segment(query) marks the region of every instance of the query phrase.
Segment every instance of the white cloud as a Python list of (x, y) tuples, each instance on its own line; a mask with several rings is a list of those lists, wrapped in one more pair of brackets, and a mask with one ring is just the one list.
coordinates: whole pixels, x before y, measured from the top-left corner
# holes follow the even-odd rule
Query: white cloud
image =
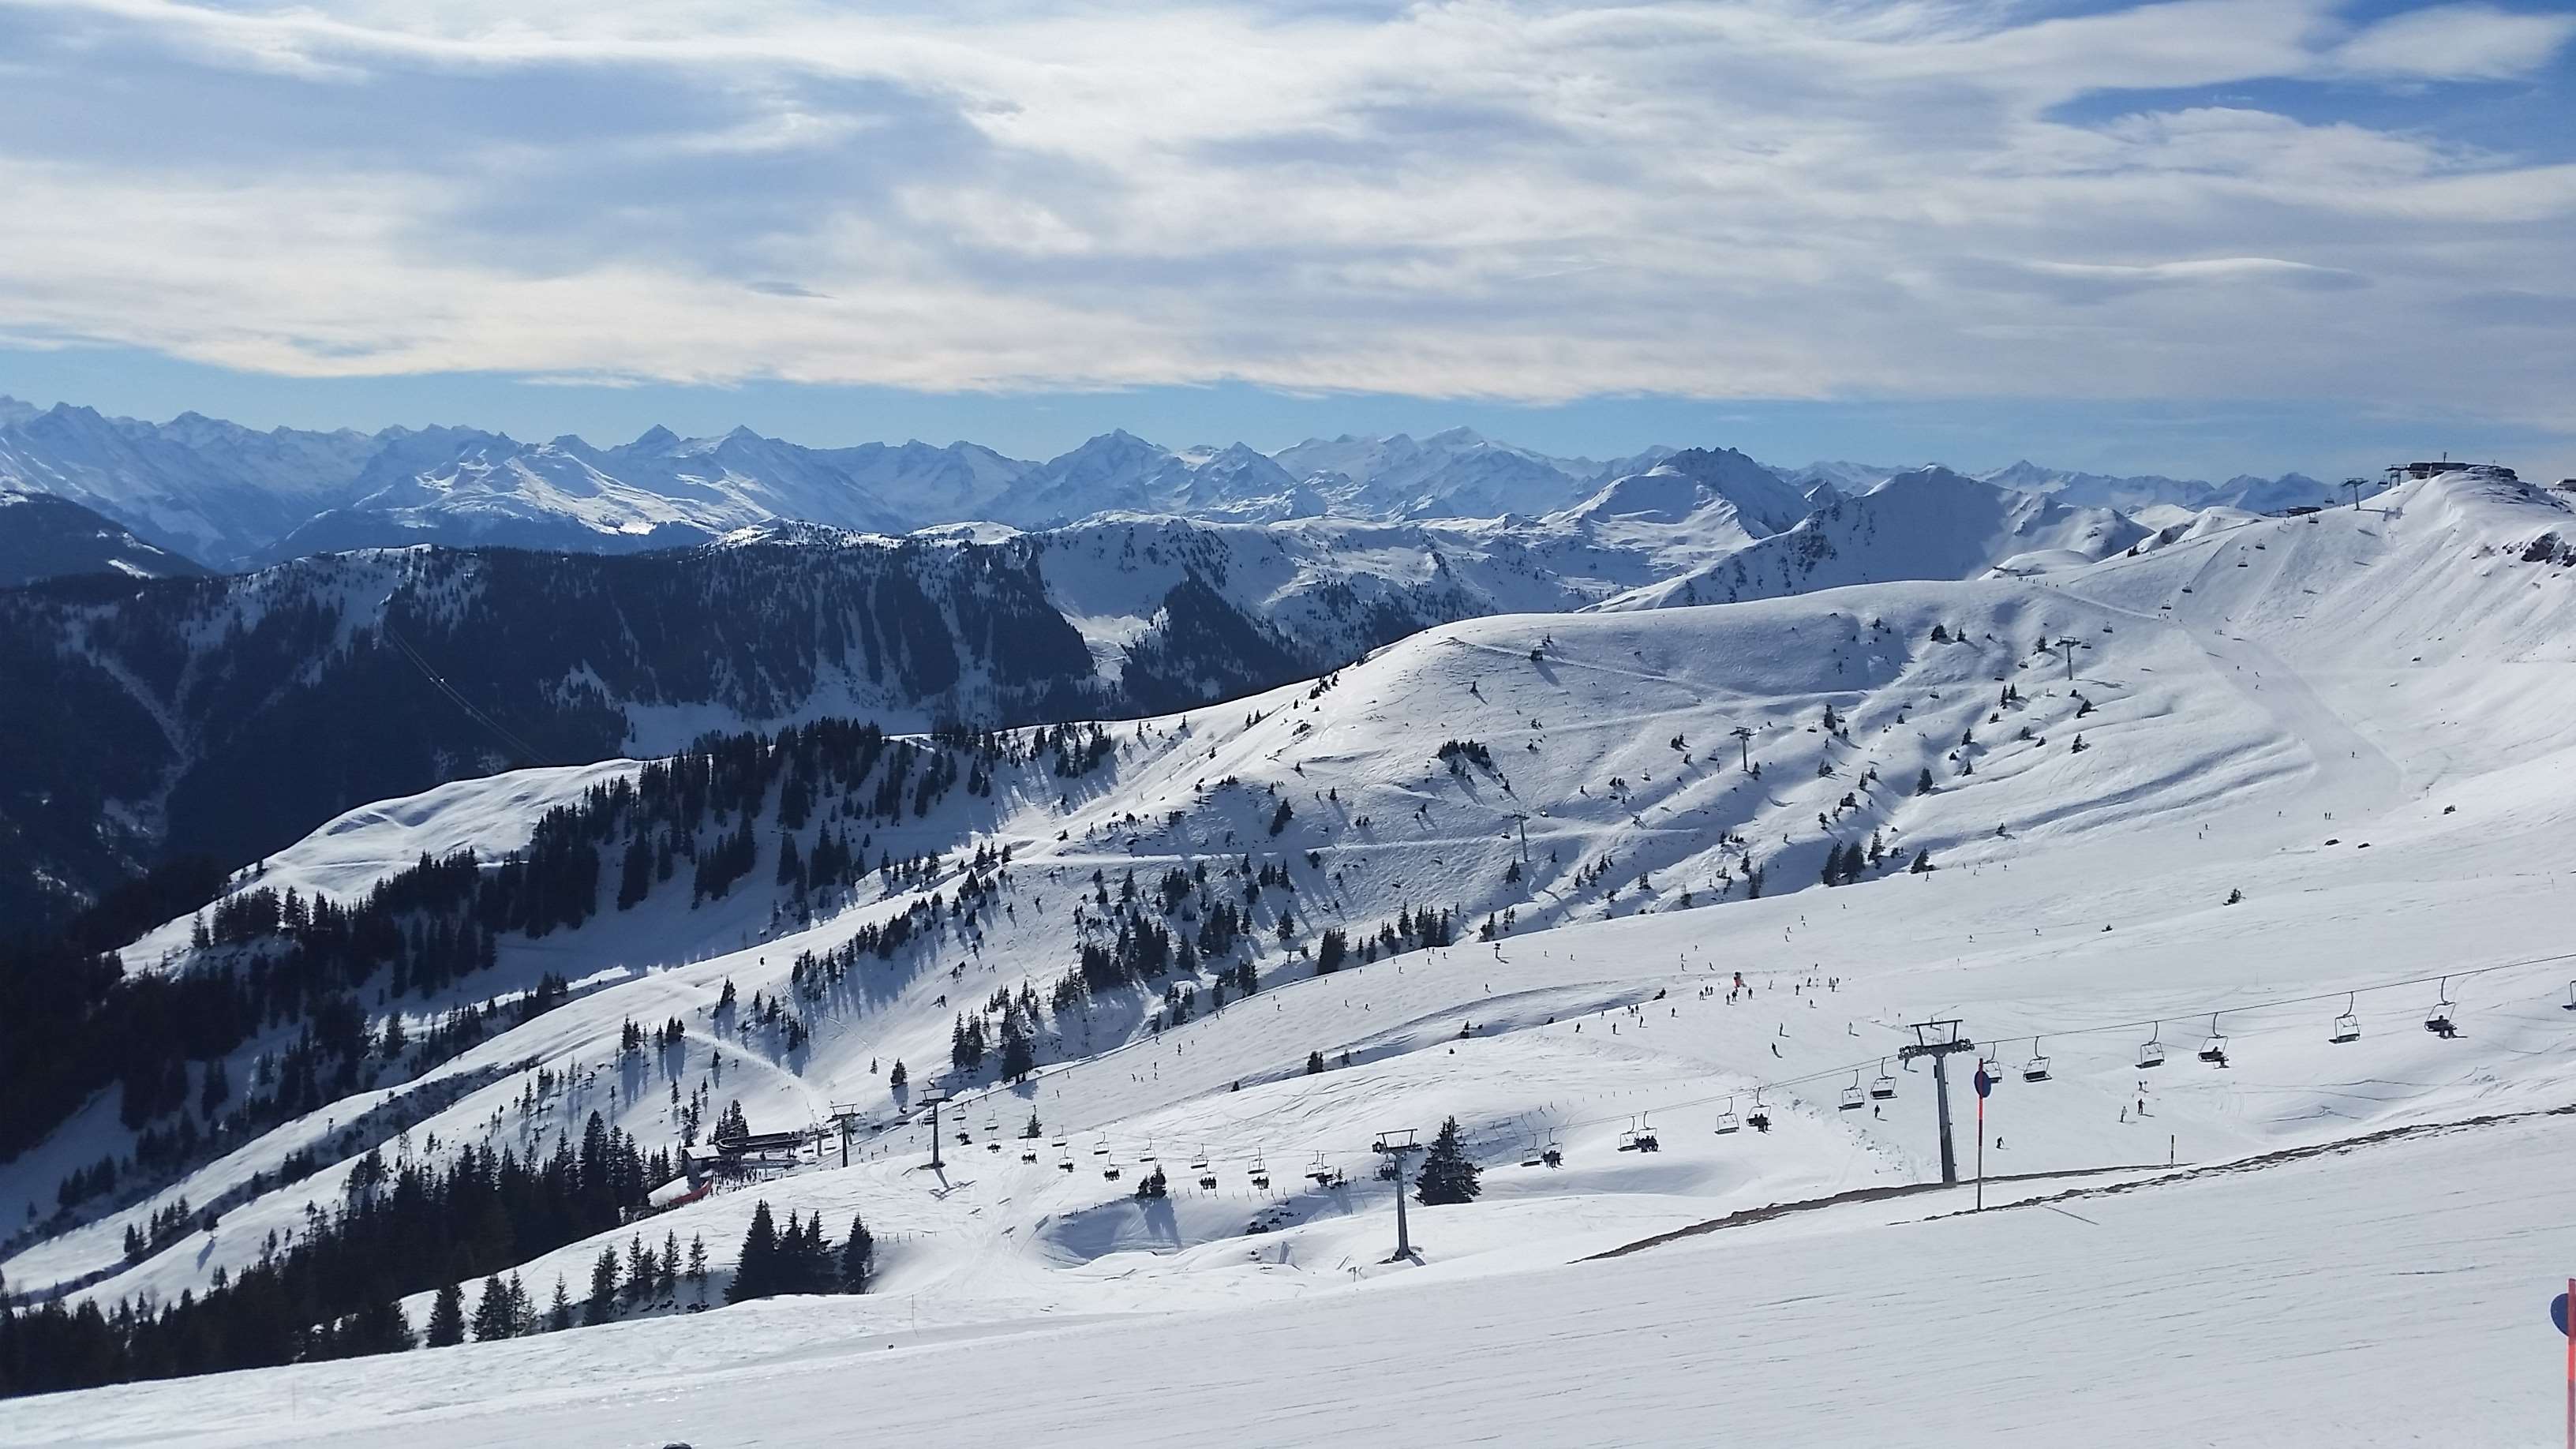
[[(1273, 11), (1247, 5), (969, 4), (912, 11), (674, 0), (596, 9), (452, 3), (223, 8), (158, 0), (0, 0), (0, 49), (17, 57), (0, 109), (0, 323), (18, 334), (124, 343), (237, 367), (296, 374), (485, 370), (723, 382), (758, 376), (941, 389), (1216, 381), (1548, 400), (1625, 390), (1747, 396), (2064, 394), (2451, 400), (2564, 422), (2576, 358), (2488, 355), (2456, 304), (2503, 288), (2575, 295), (2576, 165), (2426, 128), (2366, 80), (2527, 75), (2567, 40), (2572, 18), (2451, 5), (2351, 28), (2322, 0), (2189, 0), (2035, 19), (2003, 3), (1651, 0), (1616, 6), (1505, 0)], [(2337, 121), (2223, 90), (2317, 80), (2373, 101)], [(2392, 371), (2376, 344), (2402, 330), (2456, 353)]]
[(2436, 79), (2486, 79), (2524, 77), (2545, 68), (2576, 34), (2576, 15), (2512, 12), (2481, 4), (2450, 4), (2401, 13), (2373, 23), (2333, 50), (2333, 64), (2358, 75)]

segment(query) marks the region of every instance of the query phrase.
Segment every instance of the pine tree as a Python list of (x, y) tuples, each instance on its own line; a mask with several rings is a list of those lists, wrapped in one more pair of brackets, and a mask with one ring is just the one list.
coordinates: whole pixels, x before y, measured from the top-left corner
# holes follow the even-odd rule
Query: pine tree
[(1304, 1070), (1309, 1074), (1321, 1074), (1325, 1069), (1325, 1064), (1320, 1051), (1311, 1051)]
[(1929, 873), (1935, 868), (1930, 861), (1928, 849), (1921, 849), (1918, 853), (1909, 869), (1909, 873)]
[(434, 1301), (426, 1341), (428, 1347), (450, 1346), (463, 1342), (465, 1334), (462, 1291), (458, 1284), (451, 1283), (440, 1287)]
[(545, 1332), (558, 1332), (567, 1330), (574, 1325), (574, 1312), (564, 1277), (559, 1274), (545, 1324)]
[(1471, 1202), (1480, 1194), (1479, 1170), (1464, 1152), (1457, 1120), (1453, 1115), (1445, 1120), (1423, 1161), (1417, 1177), (1417, 1201), (1426, 1206)]
[(848, 1237), (841, 1248), (839, 1258), (839, 1286), (843, 1293), (858, 1294), (867, 1292), (873, 1269), (873, 1240), (861, 1217), (854, 1214)]
[(1927, 766), (1920, 770), (1915, 787), (1914, 793), (1918, 795), (1925, 795), (1933, 792), (1935, 788), (1935, 783), (1931, 772)]
[(889, 1088), (900, 1090), (908, 1084), (908, 1074), (904, 1064), (899, 1058), (893, 1065), (888, 1077)]
[(497, 1274), (487, 1278), (477, 1303), (473, 1319), (473, 1336), (477, 1342), (510, 1338), (514, 1328), (508, 1290)]
[(780, 1248), (778, 1230), (768, 1202), (761, 1200), (757, 1204), (741, 1249), (734, 1278), (727, 1291), (727, 1303), (738, 1302), (771, 1295), (775, 1289)]
[(618, 1255), (612, 1246), (603, 1248), (600, 1257), (595, 1261), (589, 1295), (584, 1306), (584, 1323), (595, 1326), (613, 1320), (616, 1310), (615, 1298), (618, 1280)]

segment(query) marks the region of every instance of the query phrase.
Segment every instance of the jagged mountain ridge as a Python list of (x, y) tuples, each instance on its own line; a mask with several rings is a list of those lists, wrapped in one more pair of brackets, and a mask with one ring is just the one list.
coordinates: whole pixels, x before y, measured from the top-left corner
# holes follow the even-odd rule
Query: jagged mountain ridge
[[(159, 425), (64, 404), (45, 410), (0, 398), (0, 486), (57, 493), (110, 517), (153, 544), (221, 568), (249, 567), (318, 552), (425, 542), (621, 553), (696, 544), (742, 527), (786, 520), (895, 535), (955, 522), (992, 521), (1028, 528), (1061, 526), (1106, 512), (1165, 513), (1211, 521), (1273, 521), (1320, 516), (1392, 521), (1544, 516), (1577, 507), (1607, 483), (1648, 473), (1676, 451), (1662, 445), (1610, 461), (1552, 456), (1456, 428), (1427, 436), (1313, 438), (1267, 455), (1242, 443), (1174, 449), (1114, 430), (1046, 462), (1017, 460), (971, 442), (809, 448), (740, 429), (693, 440), (656, 426), (628, 443), (600, 448), (570, 435), (534, 443), (471, 427), (261, 432), (191, 413)], [(2000, 485), (2088, 506), (2225, 505), (2266, 512), (2322, 491), (2312, 479), (2235, 479), (2224, 485), (2066, 474), (2021, 464), (1987, 475)], [(1874, 485), (1898, 470), (1822, 462), (1801, 470), (1768, 469), (1820, 504)]]

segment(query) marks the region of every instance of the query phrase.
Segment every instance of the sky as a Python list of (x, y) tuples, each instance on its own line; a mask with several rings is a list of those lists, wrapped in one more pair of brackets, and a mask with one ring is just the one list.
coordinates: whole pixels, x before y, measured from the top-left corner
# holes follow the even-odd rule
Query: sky
[(1613, 457), (1650, 444), (1730, 444), (1773, 460), (2043, 462), (2127, 473), (2348, 472), (2441, 450), (2576, 475), (2576, 11), (2547, 5), (2195, 0), (2139, 5), (1842, 0), (1075, 3), (1011, 0), (853, 6), (750, 0), (505, 5), (489, 0), (0, 0), (0, 393), (160, 419), (190, 409), (267, 427), (471, 423), (532, 437), (752, 428), (807, 443), (968, 438), (1036, 458), (1117, 426), (1175, 445), (1465, 426), (1551, 452)]

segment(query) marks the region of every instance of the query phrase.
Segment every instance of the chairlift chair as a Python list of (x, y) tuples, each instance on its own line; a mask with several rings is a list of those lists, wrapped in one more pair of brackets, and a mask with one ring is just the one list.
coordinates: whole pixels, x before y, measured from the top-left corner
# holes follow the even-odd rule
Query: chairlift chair
[(2362, 1033), (2361, 1024), (2354, 1010), (2354, 999), (2356, 994), (2348, 994), (2347, 1010), (2334, 1020), (2330, 1042), (2340, 1044), (2358, 1040)]
[(1637, 1150), (1648, 1153), (1660, 1151), (1659, 1138), (1651, 1124), (1642, 1118), (1638, 1121)]
[(1039, 1160), (1037, 1150), (1033, 1146), (1022, 1148), (1021, 1159), (1022, 1163), (1034, 1164)]
[(1767, 1134), (1771, 1127), (1771, 1118), (1762, 1099), (1761, 1092), (1757, 1090), (1752, 1108), (1746, 1120), (1757, 1132)]
[(1069, 1154), (1061, 1155), (1057, 1165), (1060, 1171), (1069, 1173), (1075, 1170), (1075, 1162)]
[(1897, 1085), (1894, 1077), (1886, 1069), (1886, 1059), (1882, 1058), (1881, 1070), (1871, 1083), (1869, 1094), (1872, 1099), (1881, 1101), (1894, 1099), (1897, 1095)]
[(2215, 1064), (2222, 1064), (2226, 1061), (2227, 1037), (2218, 1030), (2218, 1013), (2213, 1013), (2210, 1033), (2199, 1049), (2197, 1055), (2200, 1060)]
[(1730, 1096), (1727, 1106), (1717, 1117), (1714, 1130), (1717, 1135), (1728, 1135), (1740, 1130), (1741, 1123), (1734, 1109), (1734, 1098)]
[(1103, 1167), (1102, 1173), (1105, 1180), (1115, 1181), (1120, 1179), (1122, 1171), (1121, 1167), (1113, 1159)]
[(2022, 1068), (2022, 1078), (2027, 1082), (2037, 1083), (2049, 1080), (2051, 1075), (2050, 1059), (2041, 1051), (2039, 1039), (2033, 1038), (2032, 1055)]
[(2569, 997), (2568, 1001), (2561, 1004), (2561, 1009), (2576, 1013), (2576, 980), (2571, 980), (2568, 993)]
[(1858, 1071), (1856, 1069), (1851, 1085), (1841, 1090), (1839, 1096), (1839, 1109), (1846, 1111), (1856, 1110), (1867, 1105), (1867, 1095), (1861, 1085)]
[(1270, 1178), (1267, 1171), (1265, 1159), (1257, 1155), (1255, 1161), (1250, 1170), (1250, 1179), (1254, 1187), (1266, 1190), (1270, 1185)]
[(1543, 1164), (1552, 1169), (1561, 1167), (1563, 1159), (1562, 1149), (1557, 1142), (1555, 1132), (1551, 1130), (1547, 1141), (1542, 1147), (1540, 1158)]
[(2445, 977), (2437, 994), (2437, 1002), (2426, 1016), (2425, 1023), (2427, 1031), (2447, 1036), (2453, 1033), (2455, 1004), (2449, 999), (2447, 989), (2447, 977)]
[(2136, 1064), (2139, 1069), (2146, 1069), (2161, 1066), (2166, 1058), (2166, 1049), (2160, 1038), (2160, 1023), (2148, 1040), (2140, 1045), (2137, 1052)]

